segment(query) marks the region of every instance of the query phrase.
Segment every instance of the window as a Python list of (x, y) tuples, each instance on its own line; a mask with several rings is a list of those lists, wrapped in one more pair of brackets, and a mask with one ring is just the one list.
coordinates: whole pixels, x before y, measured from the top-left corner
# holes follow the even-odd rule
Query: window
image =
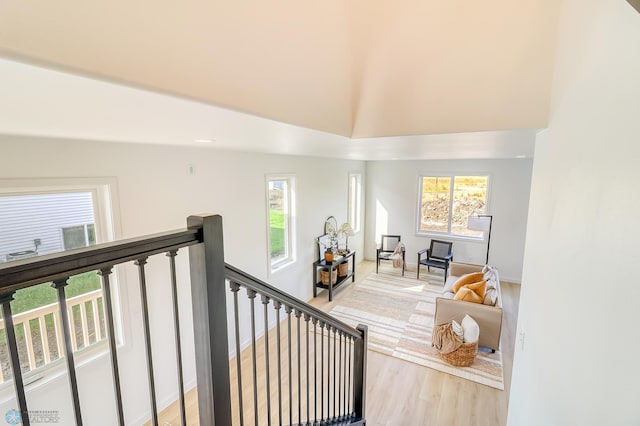
[[(0, 180), (0, 243), (0, 263), (88, 246), (113, 239), (113, 230), (110, 185), (101, 180), (52, 179), (47, 181), (37, 180)], [(22, 371), (27, 382), (35, 381), (44, 374), (58, 374), (62, 365), (59, 360), (64, 356), (60, 349), (64, 345), (58, 323), (57, 293), (48, 282), (16, 291), (11, 305), (14, 316), (14, 324), (19, 341), (20, 358), (29, 361), (22, 363)], [(103, 301), (100, 280), (96, 272), (86, 272), (69, 278), (66, 293), (72, 332), (72, 348), (83, 355), (104, 350), (106, 336)], [(11, 373), (6, 356), (6, 344), (3, 339), (4, 326), (0, 323), (0, 384), (10, 379)], [(119, 307), (116, 305), (116, 314), (119, 319)], [(7, 386), (0, 386), (3, 392)]]
[(483, 237), (482, 232), (467, 229), (468, 216), (486, 213), (489, 176), (420, 176), (420, 202), (418, 220), (418, 233), (442, 234), (454, 236), (473, 237)]
[(293, 238), (294, 224), (294, 208), (295, 204), (294, 195), (294, 178), (290, 176), (286, 177), (267, 177), (267, 199), (268, 215), (267, 219), (268, 227), (268, 245), (270, 264), (270, 271), (274, 271), (294, 261), (294, 242)]
[(361, 174), (351, 173), (349, 176), (348, 201), (348, 221), (354, 232), (360, 232), (361, 203)]
[(85, 247), (96, 244), (95, 233), (95, 226), (93, 223), (87, 224), (62, 228), (62, 233), (64, 249), (68, 250)]
[(96, 212), (97, 197), (95, 192), (87, 190), (69, 190), (57, 192), (13, 193), (0, 194), (0, 233), (4, 236), (0, 241), (0, 262), (15, 260), (19, 258), (46, 254), (89, 246), (96, 243)]

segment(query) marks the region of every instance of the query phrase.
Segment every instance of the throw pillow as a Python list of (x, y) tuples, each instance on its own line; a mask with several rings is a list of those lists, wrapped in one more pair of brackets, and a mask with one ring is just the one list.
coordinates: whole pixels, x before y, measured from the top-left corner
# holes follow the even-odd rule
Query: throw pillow
[(483, 280), (483, 281), (465, 285), (466, 288), (468, 288), (473, 291), (477, 294), (482, 298), (484, 298), (486, 291), (486, 286), (487, 282)]
[(495, 279), (488, 279), (487, 282), (487, 290), (491, 289), (495, 289), (497, 288), (496, 281)]
[(489, 287), (493, 286), (493, 288), (498, 281), (499, 283), (499, 277), (497, 269), (494, 267), (489, 265), (485, 265), (482, 271), (484, 274), (484, 279), (491, 283)]
[(497, 301), (497, 290), (494, 286), (494, 288), (487, 288), (483, 304), (492, 306), (496, 306), (495, 305)]
[(466, 314), (461, 323), (463, 330), (463, 339), (464, 343), (472, 343), (478, 341), (480, 332), (479, 327), (477, 323), (473, 318)]
[(452, 320), (452, 327), (451, 327), (454, 333), (461, 339), (463, 339), (463, 329), (461, 325), (454, 320)]
[(454, 284), (451, 291), (455, 293), (462, 287), (468, 284), (475, 283), (483, 280), (484, 276), (485, 275), (481, 272), (466, 274), (460, 277)]
[(461, 300), (481, 304), (484, 302), (485, 295), (486, 289), (486, 281), (481, 281), (476, 283), (468, 284), (461, 288), (457, 291), (454, 297), (455, 300)]
[(475, 294), (473, 291), (465, 287), (462, 287), (456, 292), (454, 296), (454, 300), (462, 300), (471, 301), (473, 298)]

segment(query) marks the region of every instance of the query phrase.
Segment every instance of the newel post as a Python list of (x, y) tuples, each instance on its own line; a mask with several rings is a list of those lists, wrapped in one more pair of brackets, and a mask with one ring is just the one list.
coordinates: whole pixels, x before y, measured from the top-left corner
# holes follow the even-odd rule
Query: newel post
[(226, 426), (232, 424), (230, 390), (225, 277), (225, 264), (224, 259), (222, 217), (218, 215), (188, 216), (187, 223), (188, 228), (202, 228), (202, 243), (189, 247), (191, 286), (193, 310), (197, 386), (200, 425)]
[(355, 341), (354, 356), (354, 410), (356, 418), (365, 419), (366, 393), (367, 357), (368, 326), (360, 324), (356, 328), (361, 334), (361, 338)]

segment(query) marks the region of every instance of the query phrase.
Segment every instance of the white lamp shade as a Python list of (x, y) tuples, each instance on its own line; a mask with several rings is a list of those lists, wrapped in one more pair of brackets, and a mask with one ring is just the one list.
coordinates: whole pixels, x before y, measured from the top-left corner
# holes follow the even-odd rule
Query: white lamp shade
[(488, 232), (490, 228), (491, 220), (491, 216), (468, 216), (468, 224), (467, 228), (470, 230)]
[(345, 236), (352, 236), (355, 234), (353, 229), (351, 225), (347, 222), (347, 223), (342, 224), (340, 228), (340, 233)]

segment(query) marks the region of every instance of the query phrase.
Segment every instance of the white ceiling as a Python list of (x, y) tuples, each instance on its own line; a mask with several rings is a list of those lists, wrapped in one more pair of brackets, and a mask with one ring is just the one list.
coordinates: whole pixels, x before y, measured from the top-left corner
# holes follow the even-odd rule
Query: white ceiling
[(275, 2), (188, 1), (184, 2), (124, 0), (97, 3), (74, 0), (35, 3), (14, 0), (0, 2), (0, 86), (0, 133), (151, 143), (194, 144), (194, 139), (216, 139), (210, 146), (255, 151), (365, 159), (448, 158), (506, 158), (532, 155), (535, 129), (546, 127), (553, 60), (558, 0), (488, 0), (481, 3), (429, 0), (329, 0), (321, 2), (282, 0)]
[(347, 137), (284, 123), (195, 101), (102, 81), (0, 58), (0, 134), (29, 135), (62, 138), (193, 146), (206, 146), (214, 148), (296, 155), (306, 155), (364, 160), (473, 158), (508, 158), (533, 156), (535, 130), (494, 131), (450, 134), (351, 139)]

